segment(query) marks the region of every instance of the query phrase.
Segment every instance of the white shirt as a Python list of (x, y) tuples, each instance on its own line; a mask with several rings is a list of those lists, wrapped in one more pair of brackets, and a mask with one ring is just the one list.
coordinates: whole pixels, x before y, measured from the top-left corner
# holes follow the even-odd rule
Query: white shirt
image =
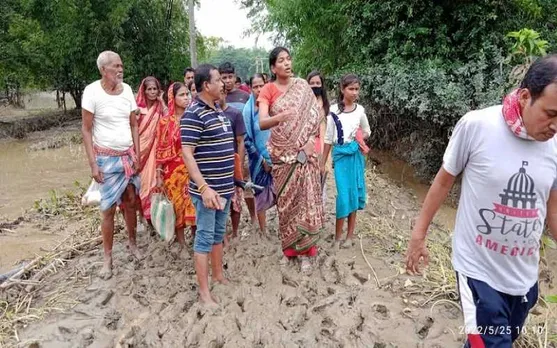
[(453, 176), (463, 173), (461, 193), (453, 238), (453, 265), (456, 271), (468, 277), (485, 282), (495, 290), (514, 296), (524, 296), (538, 280), (538, 271), (540, 240), (544, 227), (547, 201), (551, 190), (557, 189), (557, 140), (553, 139), (546, 142), (524, 140), (514, 135), (505, 122), (501, 105), (471, 112), (460, 119), (455, 128), (444, 156), (443, 168)]
[(118, 151), (122, 151), (126, 150), (133, 145), (133, 141), (130, 124), (130, 113), (138, 108), (132, 90), (129, 85), (122, 83), (123, 87), (123, 91), (118, 95), (111, 95), (105, 92), (101, 85), (101, 81), (97, 80), (86, 87), (83, 93), (82, 102), (82, 108), (94, 114), (93, 123), (93, 143), (102, 147)]
[[(370, 127), (364, 107), (356, 103), (356, 108), (352, 111), (339, 113), (338, 104), (335, 104), (330, 107), (330, 111), (337, 115), (342, 125), (344, 143), (348, 143), (354, 141), (357, 130), (361, 127), (365, 137), (369, 137), (371, 133)], [(327, 124), (324, 142), (326, 144), (337, 144), (338, 142), (337, 130), (332, 115), (327, 115)]]

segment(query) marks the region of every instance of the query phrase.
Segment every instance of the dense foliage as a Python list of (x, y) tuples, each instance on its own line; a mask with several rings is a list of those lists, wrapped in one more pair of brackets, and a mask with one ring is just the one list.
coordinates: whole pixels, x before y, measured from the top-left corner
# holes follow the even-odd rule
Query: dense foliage
[(234, 66), (236, 75), (240, 77), (243, 82), (248, 80), (254, 73), (268, 72), (268, 52), (262, 49), (252, 48), (236, 48), (232, 46), (221, 46), (210, 51), (206, 59), (206, 61), (218, 67), (221, 63), (228, 62), (232, 63)]
[[(520, 57), (517, 46), (528, 49), (531, 39), (539, 43), (530, 33), (522, 33), (522, 44), (519, 37), (507, 34), (525, 28), (533, 29), (548, 43), (536, 45), (550, 51), (557, 41), (555, 0), (437, 0), (433, 1), (413, 0), (242, 0), (243, 5), (249, 9), (258, 30), (279, 32), (278, 43), (285, 43), (293, 49), (295, 69), (302, 76), (314, 68), (326, 73), (330, 83), (336, 85), (340, 75), (347, 72), (356, 72), (363, 79), (362, 102), (367, 108), (374, 133), (371, 139), (372, 146), (383, 148), (395, 148), (423, 174), (429, 177), (439, 168), (442, 153), (453, 125), (468, 110), (499, 102), (514, 81), (508, 79), (511, 70)], [(530, 53), (539, 55), (545, 53), (534, 48)]]
[[(24, 87), (50, 88), (70, 93), (79, 107), (84, 86), (97, 78), (96, 58), (101, 51), (110, 49), (120, 53), (125, 66), (125, 81), (135, 87), (143, 76), (154, 75), (166, 84), (172, 79), (182, 79), (182, 72), (189, 62), (187, 13), (181, 0), (3, 0), (0, 11), (0, 88), (15, 95)], [(200, 35), (198, 45), (200, 51), (204, 50)]]

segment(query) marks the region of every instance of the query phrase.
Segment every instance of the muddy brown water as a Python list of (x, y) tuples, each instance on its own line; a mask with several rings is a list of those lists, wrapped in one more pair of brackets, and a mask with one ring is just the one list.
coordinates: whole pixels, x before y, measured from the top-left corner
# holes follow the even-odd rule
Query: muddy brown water
[[(27, 139), (19, 141), (11, 139), (0, 140), (0, 221), (12, 221), (24, 214), (26, 210), (31, 209), (36, 200), (49, 198), (51, 190), (61, 190), (72, 189), (76, 181), (86, 185), (89, 180), (89, 170), (82, 145), (71, 145), (60, 148), (35, 151), (29, 149), (32, 145), (57, 135), (61, 132), (78, 131), (75, 126), (69, 129), (41, 132), (30, 135)], [(31, 258), (41, 252), (41, 248), (48, 248), (57, 242), (61, 237), (54, 231), (43, 231), (23, 228), (12, 234), (9, 230), (3, 230), (0, 234), (0, 273), (12, 269), (18, 260)]]
[[(83, 184), (87, 184), (89, 180), (89, 171), (83, 147), (79, 145), (71, 145), (58, 148), (35, 151), (31, 150), (32, 145), (67, 132), (78, 133), (78, 123), (69, 127), (31, 134), (26, 140), (7, 139), (0, 141), (0, 161), (2, 165), (0, 171), (0, 218), (5, 221), (11, 221), (24, 214), (26, 210), (31, 209), (36, 200), (49, 198), (52, 190), (62, 190), (71, 189), (77, 181)], [(0, 233), (0, 273), (12, 269), (19, 260), (33, 257), (43, 249), (55, 244), (60, 237), (53, 231), (44, 232), (31, 229), (27, 231), (18, 230), (18, 234)], [(421, 203), (425, 198), (429, 187), (421, 181), (415, 177), (412, 167), (403, 161), (397, 159), (385, 152), (374, 152), (373, 157), (379, 159), (380, 163), (378, 167), (379, 171), (388, 177), (398, 185), (410, 189)], [(448, 229), (452, 228), (456, 214), (456, 209), (443, 205), (435, 220)]]
[[(0, 220), (5, 221), (11, 221), (24, 214), (26, 210), (31, 209), (36, 200), (49, 198), (52, 190), (62, 191), (73, 187), (76, 181), (86, 185), (89, 180), (89, 170), (82, 145), (70, 145), (59, 148), (35, 151), (31, 149), (33, 145), (61, 135), (67, 133), (79, 133), (77, 122), (69, 127), (31, 134), (24, 140), (7, 139), (0, 141), (0, 161), (2, 165), (0, 169)], [(0, 234), (0, 273), (13, 269), (19, 260), (32, 258), (42, 250), (56, 244), (61, 236), (54, 231), (43, 231), (31, 229), (18, 229), (17, 234), (4, 233)], [(398, 185), (410, 189), (421, 203), (427, 194), (428, 186), (415, 177), (412, 167), (403, 161), (397, 159), (385, 152), (374, 152), (372, 156), (380, 160), (379, 171), (388, 177)], [(435, 220), (448, 229), (452, 228), (456, 214), (456, 209), (448, 206), (443, 206)]]

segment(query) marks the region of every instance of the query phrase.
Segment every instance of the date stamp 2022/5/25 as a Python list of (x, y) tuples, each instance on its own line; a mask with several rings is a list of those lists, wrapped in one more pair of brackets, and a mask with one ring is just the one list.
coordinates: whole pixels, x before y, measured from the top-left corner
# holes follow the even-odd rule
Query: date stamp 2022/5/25
[(465, 335), (471, 334), (490, 335), (522, 335), (529, 334), (540, 335), (544, 333), (546, 329), (546, 327), (542, 325), (537, 325), (528, 327), (522, 326), (510, 326), (503, 325), (499, 326), (477, 326), (473, 327), (461, 326), (459, 328), (459, 333)]

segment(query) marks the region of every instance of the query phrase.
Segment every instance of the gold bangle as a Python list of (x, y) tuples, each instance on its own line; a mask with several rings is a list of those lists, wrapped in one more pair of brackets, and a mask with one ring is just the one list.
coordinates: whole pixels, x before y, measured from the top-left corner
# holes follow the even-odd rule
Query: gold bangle
[(206, 189), (208, 185), (207, 184), (207, 183), (204, 184), (199, 187), (199, 192), (202, 194)]

